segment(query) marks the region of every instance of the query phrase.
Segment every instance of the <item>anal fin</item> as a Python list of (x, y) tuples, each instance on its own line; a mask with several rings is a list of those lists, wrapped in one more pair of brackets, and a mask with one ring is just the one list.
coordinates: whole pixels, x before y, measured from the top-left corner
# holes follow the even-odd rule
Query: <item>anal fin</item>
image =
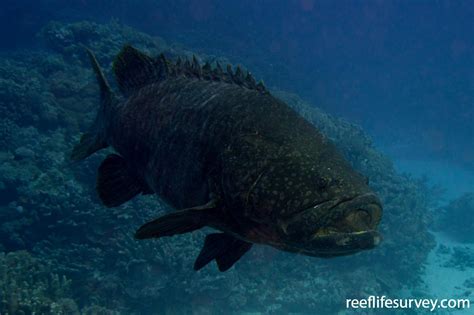
[(149, 189), (143, 181), (137, 177), (134, 173), (130, 171), (126, 162), (122, 157), (116, 154), (109, 154), (106, 158), (100, 165), (97, 180), (97, 190), (100, 198), (104, 205), (108, 207), (116, 207), (128, 201), (137, 195), (144, 192), (149, 192)]
[(220, 271), (222, 272), (226, 271), (232, 267), (247, 251), (249, 251), (253, 244), (244, 241), (236, 240), (225, 253), (226, 254), (216, 257), (216, 262)]
[(204, 245), (194, 264), (194, 270), (199, 270), (215, 259), (219, 269), (222, 272), (227, 270), (233, 266), (252, 246), (252, 244), (238, 239), (225, 233), (214, 233), (206, 236)]

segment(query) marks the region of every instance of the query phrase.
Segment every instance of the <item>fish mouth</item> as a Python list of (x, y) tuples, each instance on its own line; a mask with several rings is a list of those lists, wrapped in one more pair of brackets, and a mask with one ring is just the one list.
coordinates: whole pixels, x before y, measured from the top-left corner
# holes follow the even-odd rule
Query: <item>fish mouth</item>
[(329, 212), (329, 217), (324, 221), (329, 222), (333, 222), (332, 224), (328, 224), (329, 227), (333, 227), (340, 232), (359, 232), (374, 229), (380, 222), (382, 214), (382, 208), (381, 203), (377, 196), (373, 193), (366, 193), (351, 199), (343, 201), (334, 206), (331, 212)]
[(330, 232), (325, 235), (316, 235), (306, 244), (305, 248), (309, 248), (308, 250), (304, 250), (303, 253), (307, 255), (321, 257), (329, 257), (347, 255), (361, 251), (371, 249), (379, 245), (382, 240), (381, 234), (375, 230), (365, 230), (367, 231), (345, 232)]
[(355, 196), (336, 199), (327, 201), (306, 209), (299, 213), (288, 222), (286, 229), (287, 235), (294, 236), (294, 241), (298, 242), (299, 236), (306, 239), (303, 243), (298, 246), (300, 252), (309, 256), (327, 257), (352, 254), (356, 252), (373, 248), (381, 242), (382, 237), (376, 229), (380, 221), (382, 214), (382, 208), (381, 203), (377, 196), (373, 193), (369, 192)]
[(314, 253), (320, 256), (333, 256), (350, 254), (355, 252), (375, 248), (382, 240), (382, 235), (375, 229), (378, 225), (380, 221), (382, 213), (382, 208), (381, 203), (377, 196), (373, 193), (366, 193), (347, 200), (343, 200), (332, 207), (332, 210), (323, 221), (327, 222), (328, 224), (318, 229), (312, 236), (307, 247), (315, 249)]
[(286, 234), (300, 234), (304, 228), (306, 234), (313, 234), (317, 233), (322, 234), (332, 232), (357, 232), (374, 229), (379, 224), (382, 214), (382, 208), (381, 203), (377, 196), (373, 193), (369, 192), (355, 196), (335, 199), (324, 201), (303, 210), (284, 222), (283, 227)]
[[(329, 228), (329, 231), (334, 230), (341, 232), (357, 232), (374, 229), (379, 224), (382, 214), (382, 207), (379, 198), (373, 193), (366, 193), (349, 198), (341, 198), (333, 201), (330, 207), (325, 206), (325, 215), (321, 217), (321, 223), (320, 227), (324, 227)], [(318, 205), (312, 208), (320, 207)], [(324, 231), (324, 228), (319, 230)]]

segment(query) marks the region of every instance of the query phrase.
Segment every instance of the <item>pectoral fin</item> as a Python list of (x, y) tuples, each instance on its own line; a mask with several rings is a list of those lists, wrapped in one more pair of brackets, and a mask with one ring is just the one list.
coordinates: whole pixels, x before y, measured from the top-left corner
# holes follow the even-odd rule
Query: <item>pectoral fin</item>
[(206, 236), (204, 245), (194, 265), (194, 270), (199, 270), (215, 259), (217, 263), (219, 270), (223, 272), (230, 268), (251, 248), (252, 244), (238, 239), (225, 233), (214, 233)]
[(104, 205), (108, 207), (115, 207), (120, 205), (141, 193), (149, 193), (150, 190), (146, 184), (131, 171), (128, 168), (126, 161), (121, 156), (114, 154), (110, 154), (104, 159), (99, 168), (96, 187), (100, 198)]
[(135, 239), (159, 238), (165, 236), (171, 236), (177, 234), (182, 234), (199, 229), (209, 224), (213, 218), (213, 214), (216, 210), (214, 200), (205, 205), (186, 209), (170, 213), (143, 225), (135, 232)]

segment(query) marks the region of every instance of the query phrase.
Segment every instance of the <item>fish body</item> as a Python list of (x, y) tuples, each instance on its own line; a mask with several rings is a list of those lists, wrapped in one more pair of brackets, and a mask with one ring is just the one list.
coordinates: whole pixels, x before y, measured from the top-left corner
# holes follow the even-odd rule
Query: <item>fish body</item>
[(140, 194), (156, 194), (176, 210), (142, 226), (135, 235), (138, 239), (168, 236), (186, 233), (208, 225), (222, 232), (208, 235), (194, 267), (196, 271), (214, 259), (222, 271), (228, 269), (256, 243), (270, 245), (282, 250), (320, 257), (329, 257), (349, 254), (374, 247), (381, 239), (376, 229), (381, 218), (382, 208), (377, 196), (371, 191), (362, 175), (353, 170), (329, 140), (285, 103), (271, 95), (262, 84), (257, 84), (250, 74), (244, 75), (240, 68), (223, 71), (218, 63), (213, 70), (209, 64), (202, 66), (196, 60), (172, 63), (163, 56), (152, 58), (127, 45), (114, 61), (114, 70), (118, 85), (124, 97), (120, 99), (113, 94), (92, 53), (89, 54), (101, 88), (102, 107), (93, 126), (73, 152), (73, 159), (81, 159), (104, 147), (111, 146), (117, 153), (108, 156), (99, 168), (97, 187), (100, 198), (106, 206), (117, 206)]

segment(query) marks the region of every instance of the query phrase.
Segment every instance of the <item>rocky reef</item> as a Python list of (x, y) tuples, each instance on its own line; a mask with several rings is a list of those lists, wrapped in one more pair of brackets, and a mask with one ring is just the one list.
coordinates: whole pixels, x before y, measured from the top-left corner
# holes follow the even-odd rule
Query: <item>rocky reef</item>
[(464, 271), (470, 268), (474, 268), (474, 252), (469, 247), (465, 246), (464, 247), (460, 246), (456, 246), (451, 249), (453, 250), (449, 259), (443, 266)]
[(26, 251), (17, 251), (6, 254), (0, 252), (0, 314), (7, 314), (79, 314), (79, 310), (77, 305), (71, 297), (70, 293), (71, 281), (64, 276), (60, 276), (54, 272), (54, 267), (41, 259), (34, 257)]
[(449, 204), (438, 209), (434, 217), (436, 227), (440, 230), (448, 234), (457, 240), (463, 242), (474, 243), (474, 193), (466, 193), (457, 199), (450, 202)]
[[(192, 310), (199, 314), (258, 312), (265, 314), (309, 313), (334, 314), (345, 307), (345, 299), (393, 293), (405, 285), (419, 281), (419, 274), (428, 253), (435, 243), (429, 232), (427, 215), (430, 201), (423, 183), (396, 173), (390, 160), (375, 149), (370, 139), (359, 127), (325, 113), (288, 92), (272, 91), (314, 124), (333, 140), (355, 168), (368, 177), (371, 185), (381, 196), (385, 210), (381, 228), (385, 242), (377, 249), (352, 256), (325, 260), (280, 252), (268, 247), (257, 246), (227, 273), (221, 274), (212, 265), (197, 273), (192, 270), (193, 261), (202, 245), (204, 232), (200, 231), (186, 235), (152, 241), (135, 241), (132, 234), (141, 224), (167, 210), (157, 197), (143, 196), (114, 209), (107, 209), (98, 202), (94, 188), (96, 170), (105, 153), (99, 153), (79, 165), (71, 164), (67, 157), (73, 145), (92, 120), (98, 104), (98, 89), (83, 48), (87, 46), (95, 52), (108, 75), (113, 58), (123, 44), (129, 43), (152, 54), (163, 52), (169, 57), (191, 56), (193, 52), (159, 38), (149, 36), (114, 22), (104, 25), (82, 22), (72, 24), (50, 23), (37, 36), (44, 44), (44, 50), (3, 56), (0, 60), (0, 251), (6, 252), (0, 256), (2, 299), (0, 313), (17, 314), (30, 312), (15, 305), (30, 305), (30, 311), (56, 307), (86, 314), (184, 314)], [(200, 61), (228, 63), (224, 57), (196, 54)], [(12, 295), (20, 290), (39, 303), (33, 304)], [(20, 265), (10, 263), (16, 259), (26, 261)], [(260, 73), (263, 79), (272, 73)]]

